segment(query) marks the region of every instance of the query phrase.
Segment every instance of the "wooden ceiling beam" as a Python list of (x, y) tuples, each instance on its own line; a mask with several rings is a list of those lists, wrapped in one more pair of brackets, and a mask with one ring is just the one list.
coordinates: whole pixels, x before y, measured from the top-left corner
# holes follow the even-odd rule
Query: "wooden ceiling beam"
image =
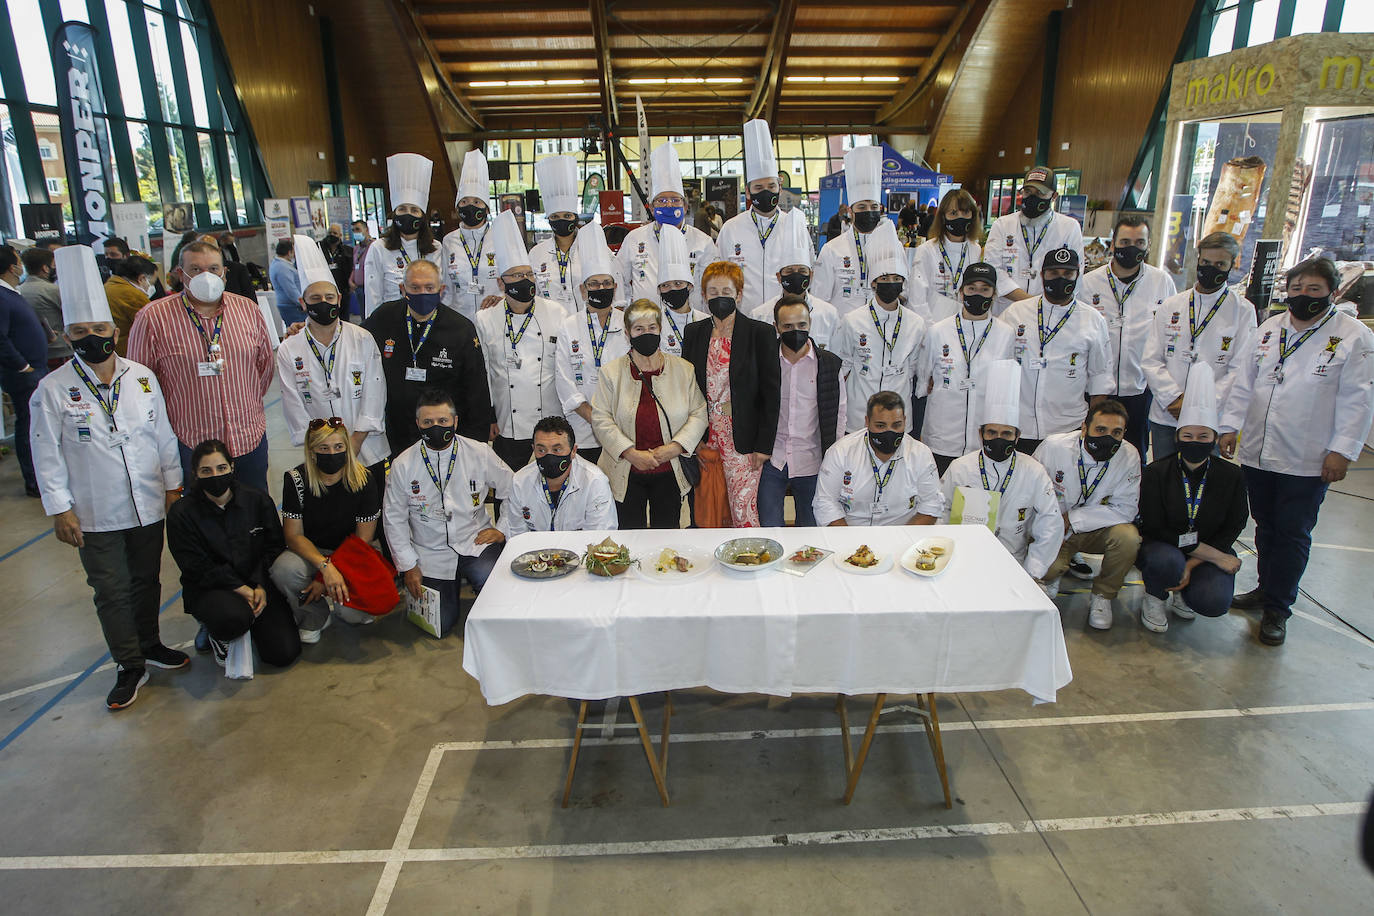
[(609, 40), (606, 0), (589, 0), (588, 7), (592, 23), (592, 31), (598, 65), (598, 72), (602, 101), (602, 112), (606, 128), (611, 131), (618, 126), (618, 103), (616, 98)]
[(790, 35), (798, 7), (798, 0), (778, 0), (772, 30), (766, 47), (761, 70), (752, 95), (744, 113), (745, 120), (761, 118), (771, 123), (777, 109), (777, 100), (781, 90), (782, 72), (786, 58)]

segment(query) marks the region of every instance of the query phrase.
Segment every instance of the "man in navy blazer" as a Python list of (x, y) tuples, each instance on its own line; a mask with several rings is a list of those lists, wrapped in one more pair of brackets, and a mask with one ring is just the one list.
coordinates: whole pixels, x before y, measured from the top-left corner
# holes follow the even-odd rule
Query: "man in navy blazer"
[(15, 414), (15, 452), (20, 464), (26, 494), (31, 497), (40, 497), (33, 466), (29, 437), (29, 400), (40, 380), (46, 374), (48, 338), (36, 313), (17, 289), (22, 271), (18, 253), (7, 245), (0, 245), (0, 388), (12, 398)]

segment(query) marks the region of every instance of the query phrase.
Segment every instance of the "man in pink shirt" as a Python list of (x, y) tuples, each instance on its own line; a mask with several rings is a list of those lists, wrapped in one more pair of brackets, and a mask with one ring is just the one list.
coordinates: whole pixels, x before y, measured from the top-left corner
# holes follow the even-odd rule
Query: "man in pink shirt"
[(784, 499), (789, 487), (794, 497), (796, 526), (815, 527), (812, 504), (823, 454), (843, 434), (847, 403), (839, 357), (817, 346), (809, 339), (810, 309), (804, 295), (783, 294), (774, 305), (774, 325), (779, 334), (780, 402), (777, 431), (770, 459), (763, 466), (758, 495), (759, 522), (765, 527), (781, 527), (784, 523)]

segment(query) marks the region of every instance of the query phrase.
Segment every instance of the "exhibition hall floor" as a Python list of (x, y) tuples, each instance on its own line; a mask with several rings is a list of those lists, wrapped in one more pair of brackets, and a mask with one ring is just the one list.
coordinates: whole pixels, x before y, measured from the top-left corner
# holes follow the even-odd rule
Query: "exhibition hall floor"
[[(1374, 646), (1330, 613), (1373, 635), (1374, 461), (1367, 457), (1326, 498), (1302, 597), (1282, 648), (1257, 643), (1257, 618), (1237, 612), (1220, 619), (1173, 620), (1166, 635), (1147, 633), (1132, 613), (1140, 588), (1127, 588), (1110, 632), (1087, 631), (1085, 592), (1059, 599), (1074, 678), (1054, 704), (1033, 707), (1024, 692), (941, 696), (939, 707), (955, 805), (948, 811), (917, 718), (900, 711), (886, 715), (852, 806), (842, 805), (843, 761), (832, 697), (729, 696), (704, 690), (675, 693), (668, 808), (661, 807), (639, 746), (630, 737), (585, 742), (569, 809), (558, 807), (577, 704), (536, 696), (491, 709), (461, 667), (461, 638), (435, 641), (396, 615), (364, 629), (335, 622), (292, 668), (231, 683), (207, 655), (178, 672), (155, 671), (132, 708), (112, 714), (103, 707), (113, 676), (75, 550), (56, 540), (37, 500), (25, 499), (12, 455), (0, 462), (0, 811), (0, 899), (8, 913), (266, 912), (353, 913), (741, 913), (766, 912), (1141, 913), (1368, 912), (1372, 878), (1359, 859), (1357, 836), (1374, 772)], [(187, 647), (197, 627), (182, 611), (175, 565), (164, 555), (165, 643)], [(268, 397), (274, 496), (284, 470), (296, 463), (273, 392)], [(596, 703), (592, 715), (629, 718), (627, 707)], [(651, 727), (660, 720), (661, 698), (643, 702)], [(867, 702), (856, 698), (849, 707), (861, 728)], [(534, 584), (529, 600), (558, 600)], [(1254, 583), (1250, 556), (1239, 585)]]

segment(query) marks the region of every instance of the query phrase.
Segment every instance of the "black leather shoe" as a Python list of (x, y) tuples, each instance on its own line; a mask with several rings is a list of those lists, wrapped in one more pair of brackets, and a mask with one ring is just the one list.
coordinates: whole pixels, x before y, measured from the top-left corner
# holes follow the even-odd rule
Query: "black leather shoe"
[(1267, 609), (1263, 615), (1260, 626), (1259, 639), (1263, 644), (1273, 646), (1283, 645), (1286, 638), (1286, 619), (1275, 610)]
[(1248, 592), (1236, 595), (1231, 602), (1231, 607), (1243, 610), (1262, 610), (1265, 606), (1265, 595), (1258, 587)]
[(195, 648), (198, 654), (207, 654), (211, 651), (210, 638), (207, 629), (202, 624), (197, 633), (195, 639)]

